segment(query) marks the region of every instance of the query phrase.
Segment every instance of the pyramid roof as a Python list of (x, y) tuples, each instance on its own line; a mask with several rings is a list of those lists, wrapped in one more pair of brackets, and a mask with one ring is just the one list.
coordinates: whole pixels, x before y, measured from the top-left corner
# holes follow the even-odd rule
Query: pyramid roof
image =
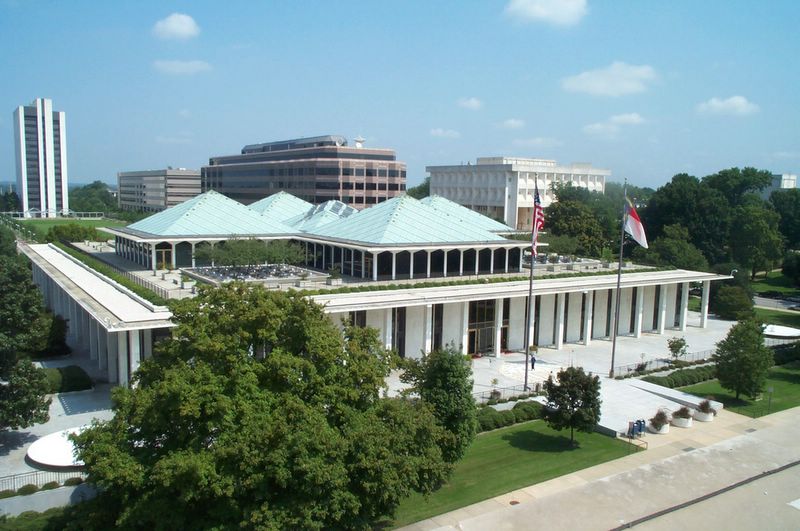
[(462, 205), (438, 195), (433, 195), (428, 197), (421, 199), (422, 203), (434, 208), (439, 211), (452, 216), (463, 222), (491, 231), (502, 232), (510, 232), (515, 230), (503, 223), (490, 218)]

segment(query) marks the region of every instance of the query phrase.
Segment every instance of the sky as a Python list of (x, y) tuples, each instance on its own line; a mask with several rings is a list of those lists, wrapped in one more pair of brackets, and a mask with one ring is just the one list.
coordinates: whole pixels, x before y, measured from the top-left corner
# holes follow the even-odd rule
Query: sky
[(0, 72), (0, 181), (15, 180), (13, 110), (39, 96), (53, 99), (55, 109), (66, 112), (70, 182), (116, 181), (116, 172), (167, 167), (200, 168), (212, 156), (238, 153), (245, 144), (324, 134), (365, 137), (367, 146), (392, 148), (407, 165), (409, 187), (424, 180), (426, 165), (460, 164), (484, 156), (517, 156), (555, 159), (561, 163), (586, 162), (612, 171), (612, 179), (655, 188), (681, 172), (701, 177), (727, 167), (753, 166), (779, 173), (800, 173), (800, 32), (800, 2), (719, 0), (654, 2), (635, 0), (451, 0), (391, 2), (269, 1), (69, 1), (0, 0)]

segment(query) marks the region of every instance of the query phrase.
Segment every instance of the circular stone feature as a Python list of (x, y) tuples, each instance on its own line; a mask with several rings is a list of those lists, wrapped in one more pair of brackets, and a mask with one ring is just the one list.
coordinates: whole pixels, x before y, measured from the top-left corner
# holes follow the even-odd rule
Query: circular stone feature
[(84, 465), (83, 461), (79, 460), (73, 455), (74, 447), (73, 443), (68, 439), (69, 435), (80, 433), (86, 426), (81, 426), (67, 429), (62, 431), (53, 433), (45, 436), (32, 443), (27, 452), (27, 457), (32, 461), (38, 464), (50, 467), (79, 467)]
[(776, 325), (768, 325), (764, 327), (764, 334), (766, 337), (780, 339), (787, 339), (800, 338), (800, 330), (794, 328)]

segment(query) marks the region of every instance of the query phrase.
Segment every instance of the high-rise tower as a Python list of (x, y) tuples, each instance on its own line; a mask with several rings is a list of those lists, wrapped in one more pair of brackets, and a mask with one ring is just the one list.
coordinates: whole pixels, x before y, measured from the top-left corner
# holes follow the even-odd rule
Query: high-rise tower
[(14, 111), (15, 149), (17, 165), (17, 190), (25, 217), (39, 216), (46, 217), (54, 217), (68, 211), (68, 179), (65, 112), (53, 112), (52, 99), (38, 98), (29, 105), (19, 107)]

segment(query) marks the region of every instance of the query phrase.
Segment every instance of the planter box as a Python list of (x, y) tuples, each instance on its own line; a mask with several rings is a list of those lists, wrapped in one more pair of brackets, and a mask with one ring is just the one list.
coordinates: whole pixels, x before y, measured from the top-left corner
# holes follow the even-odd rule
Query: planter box
[(673, 417), (671, 421), (672, 425), (682, 428), (690, 428), (692, 425), (692, 418)]
[(665, 434), (669, 433), (669, 427), (670, 427), (669, 423), (667, 423), (662, 426), (660, 430), (656, 430), (652, 425), (653, 424), (648, 424), (648, 429), (651, 433), (658, 434)]
[(694, 418), (699, 422), (713, 422), (715, 415), (712, 413), (705, 413), (696, 409), (694, 413)]
[(337, 285), (342, 285), (342, 279), (340, 278), (329, 278), (325, 281), (327, 285), (334, 285), (339, 286)]

